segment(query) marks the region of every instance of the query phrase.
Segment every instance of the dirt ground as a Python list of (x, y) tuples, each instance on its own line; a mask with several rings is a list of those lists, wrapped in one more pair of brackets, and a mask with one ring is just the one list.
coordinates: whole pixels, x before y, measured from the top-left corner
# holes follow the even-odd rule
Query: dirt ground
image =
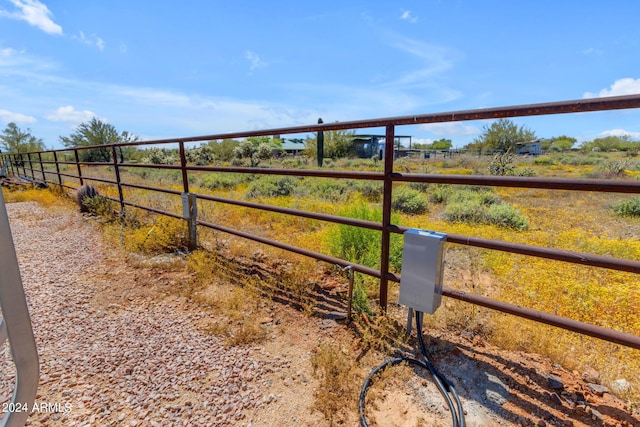
[[(238, 375), (241, 380), (230, 384), (221, 396), (225, 398), (244, 393), (251, 402), (236, 406), (199, 394), (202, 384), (184, 395), (147, 400), (145, 410), (139, 407), (106, 416), (95, 395), (108, 391), (89, 387), (90, 379), (66, 382), (66, 389), (61, 391), (53, 372), (57, 356), (45, 334), (36, 334), (42, 363), (39, 399), (70, 399), (74, 408), (84, 408), (72, 418), (60, 413), (44, 417), (30, 416), (29, 425), (228, 425), (251, 426), (307, 426), (330, 425), (314, 405), (314, 395), (319, 385), (312, 368), (312, 356), (320, 344), (330, 344), (357, 353), (361, 337), (355, 322), (348, 324), (341, 314), (345, 308), (340, 286), (332, 290), (323, 289), (322, 283), (313, 283), (318, 310), (310, 314), (274, 301), (266, 301), (263, 308), (265, 339), (242, 349), (240, 353), (229, 353), (224, 361), (231, 369), (240, 357), (249, 361)], [(425, 331), (428, 348), (437, 367), (456, 387), (462, 399), (467, 426), (640, 426), (640, 413), (597, 382), (597, 373), (569, 371), (538, 355), (502, 350), (486, 343), (478, 336), (462, 335), (455, 331)], [(204, 314), (198, 304), (172, 291), (181, 281), (188, 280), (188, 273), (179, 268), (181, 256), (176, 256), (176, 268), (166, 269), (148, 262), (127, 263), (121, 251), (102, 241), (95, 222), (67, 209), (45, 210), (30, 202), (9, 208), (13, 234), (29, 229), (50, 230), (43, 240), (58, 230), (65, 235), (63, 244), (75, 245), (90, 238), (100, 241), (91, 267), (77, 271), (59, 265), (74, 262), (72, 257), (62, 255), (54, 257), (38, 256), (47, 246), (32, 246), (29, 239), (16, 239), (26, 289), (31, 302), (35, 301), (32, 286), (57, 287), (55, 279), (43, 281), (36, 276), (44, 263), (57, 263), (56, 271), (74, 271), (74, 279), (64, 283), (70, 292), (82, 289), (87, 304), (77, 304), (69, 317), (59, 316), (58, 328), (62, 330), (73, 325), (89, 329), (88, 322), (95, 322), (98, 329), (106, 318), (135, 322), (127, 313), (166, 312), (170, 322), (158, 326), (159, 339), (174, 342), (180, 328), (170, 329), (171, 325), (195, 328), (203, 327), (215, 314)], [(422, 370), (397, 367), (382, 384), (372, 387), (367, 398), (366, 414), (371, 426), (451, 426), (451, 416), (432, 380)], [(341, 425), (359, 425), (356, 396), (335, 395), (335, 400), (344, 402), (348, 414)], [(358, 363), (361, 378), (389, 356), (370, 351)], [(207, 372), (191, 379), (209, 385), (217, 384), (219, 372)], [(126, 357), (118, 366), (104, 367), (105, 372), (128, 371)], [(200, 404), (205, 398), (210, 405), (187, 416), (187, 407)], [(42, 320), (37, 310), (32, 310), (33, 328), (39, 331)], [(155, 417), (155, 404), (169, 409)], [(3, 381), (10, 385), (13, 377), (3, 371)], [(407, 352), (416, 347), (411, 339), (402, 351)], [(126, 399), (126, 395), (113, 395), (111, 403)], [(135, 404), (145, 406), (145, 396), (139, 396)], [(206, 331), (197, 331), (199, 339), (207, 340)], [(188, 356), (174, 364), (191, 364)], [(41, 264), (36, 268), (24, 268), (28, 262)], [(68, 349), (68, 359), (74, 359), (73, 349)], [(214, 345), (210, 352), (224, 352)]]

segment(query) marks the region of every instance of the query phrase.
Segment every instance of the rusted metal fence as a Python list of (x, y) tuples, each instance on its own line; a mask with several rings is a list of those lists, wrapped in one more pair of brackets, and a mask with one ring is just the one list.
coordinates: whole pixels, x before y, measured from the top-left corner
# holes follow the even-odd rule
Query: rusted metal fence
[[(202, 166), (188, 164), (185, 153), (185, 143), (269, 135), (283, 135), (325, 131), (385, 127), (386, 141), (394, 141), (397, 126), (487, 119), (504, 118), (640, 108), (640, 95), (626, 96), (461, 111), (272, 129), (130, 143), (115, 145), (87, 147), (18, 154), (0, 154), (3, 159), (9, 159), (9, 169), (12, 174), (73, 189), (63, 182), (63, 177), (77, 179), (80, 185), (93, 181), (117, 186), (118, 198), (113, 200), (119, 203), (122, 216), (128, 206), (187, 220), (193, 245), (195, 244), (197, 226), (209, 228), (341, 266), (352, 266), (353, 270), (380, 279), (379, 302), (384, 309), (388, 304), (388, 281), (399, 282), (400, 276), (389, 271), (390, 237), (392, 233), (403, 234), (408, 228), (391, 222), (393, 184), (399, 182), (413, 182), (580, 191), (640, 194), (640, 181), (624, 180), (576, 179), (500, 176), (411, 174), (394, 171), (394, 144), (385, 144), (384, 173), (377, 172)], [(382, 222), (369, 221), (201, 194), (191, 193), (189, 187), (189, 172), (260, 174), (380, 181), (383, 185)], [(381, 269), (376, 269), (218, 224), (199, 220), (197, 216), (197, 200), (209, 201), (381, 231)], [(605, 340), (640, 350), (640, 337), (626, 333), (495, 300), (482, 296), (445, 287), (442, 295), (455, 299)], [(556, 249), (455, 234), (449, 234), (447, 240), (449, 244), (463, 245), (640, 274), (640, 261)], [(116, 149), (129, 146), (177, 144), (179, 149), (179, 165), (161, 165), (128, 163), (118, 159)], [(145, 185), (123, 182), (120, 172), (122, 168), (153, 168), (181, 171), (182, 191)], [(183, 211), (182, 215), (135, 203), (123, 196), (123, 187), (159, 192), (182, 198)], [(98, 148), (111, 150), (112, 162), (81, 162), (79, 152)], [(82, 166), (108, 166), (113, 168), (114, 180), (83, 175)], [(75, 166), (78, 174), (62, 173), (59, 165)], [(60, 156), (66, 157), (72, 152), (72, 159), (61, 160)], [(50, 160), (42, 160), (45, 153)]]

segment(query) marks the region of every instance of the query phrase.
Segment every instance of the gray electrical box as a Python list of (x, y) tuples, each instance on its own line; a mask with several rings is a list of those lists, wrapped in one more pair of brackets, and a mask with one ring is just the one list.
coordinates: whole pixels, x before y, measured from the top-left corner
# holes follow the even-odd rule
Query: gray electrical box
[(404, 232), (404, 238), (399, 303), (420, 312), (433, 314), (441, 304), (444, 251), (446, 239), (446, 234), (427, 230), (411, 229)]

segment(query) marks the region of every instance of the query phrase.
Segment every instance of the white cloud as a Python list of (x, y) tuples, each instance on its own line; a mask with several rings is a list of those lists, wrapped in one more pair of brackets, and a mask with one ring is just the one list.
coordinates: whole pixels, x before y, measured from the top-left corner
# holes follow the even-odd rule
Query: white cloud
[(254, 52), (250, 51), (246, 51), (245, 57), (250, 63), (250, 71), (252, 71), (256, 69), (265, 67), (268, 64), (262, 60), (259, 55)]
[(604, 137), (611, 136), (623, 136), (627, 135), (632, 138), (636, 140), (640, 139), (640, 132), (628, 131), (627, 131), (623, 129), (613, 129), (611, 130), (605, 131), (600, 134), (600, 136)]
[(592, 98), (603, 97), (616, 96), (629, 95), (640, 94), (640, 79), (626, 78), (621, 79), (617, 80), (611, 85), (609, 89), (603, 89), (597, 94), (586, 92), (583, 97), (586, 98)]
[(416, 23), (418, 20), (418, 18), (412, 15), (411, 11), (407, 10), (406, 11), (401, 9), (402, 11), (402, 15), (401, 13), (400, 19), (407, 21), (411, 23)]
[(442, 123), (434, 123), (421, 125), (421, 128), (435, 135), (444, 137), (463, 136), (470, 136), (479, 134), (483, 131), (477, 127), (459, 122), (446, 122)]
[(104, 50), (105, 43), (103, 39), (93, 34), (89, 37), (86, 36), (83, 31), (80, 31), (78, 35), (71, 36), (73, 37), (71, 38), (79, 41), (84, 44), (92, 46), (96, 46), (100, 51)]
[(127, 51), (127, 45), (123, 42), (121, 42), (119, 47), (120, 53), (125, 54)]
[(583, 54), (588, 55), (600, 55), (604, 54), (604, 51), (602, 49), (592, 48), (588, 48), (584, 50), (583, 49)]
[(2, 109), (0, 109), (0, 118), (3, 122), (8, 123), (13, 122), (17, 124), (25, 124), (34, 123), (37, 121), (34, 117), (19, 113), (17, 113)]
[(61, 35), (63, 32), (61, 26), (57, 24), (51, 19), (52, 14), (45, 4), (42, 3), (37, 0), (9, 0), (18, 10), (12, 12), (6, 10), (0, 9), (0, 16), (2, 16), (13, 19), (26, 21), (30, 25), (34, 26), (47, 33)]
[(88, 110), (78, 111), (72, 106), (62, 106), (60, 107), (52, 113), (46, 115), (46, 118), (51, 121), (61, 122), (80, 123), (87, 121), (96, 116), (96, 114)]

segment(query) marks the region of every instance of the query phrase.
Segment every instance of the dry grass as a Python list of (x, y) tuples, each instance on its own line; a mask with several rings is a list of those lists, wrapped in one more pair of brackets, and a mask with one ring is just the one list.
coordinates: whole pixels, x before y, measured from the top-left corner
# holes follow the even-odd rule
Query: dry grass
[(320, 345), (315, 351), (311, 359), (314, 376), (318, 379), (319, 383), (315, 393), (315, 409), (323, 414), (331, 426), (338, 424), (344, 424), (349, 414), (357, 405), (357, 400), (359, 385), (363, 380), (355, 365), (353, 356), (347, 350), (331, 345)]

